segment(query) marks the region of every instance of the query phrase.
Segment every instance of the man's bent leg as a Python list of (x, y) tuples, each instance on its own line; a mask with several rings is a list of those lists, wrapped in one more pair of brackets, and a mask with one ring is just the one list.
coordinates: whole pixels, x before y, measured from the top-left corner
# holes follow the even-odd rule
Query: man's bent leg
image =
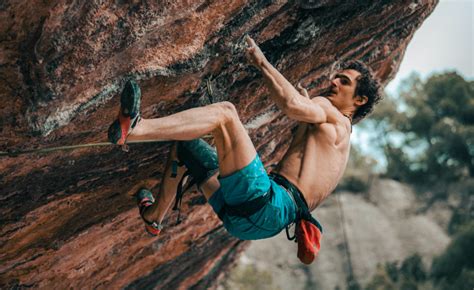
[(177, 167), (177, 177), (171, 177), (172, 171), (172, 163), (176, 158), (176, 144), (174, 144), (171, 149), (165, 168), (162, 181), (155, 203), (149, 208), (145, 211), (144, 216), (145, 220), (150, 221), (155, 221), (159, 224), (161, 224), (168, 211), (175, 199), (178, 184), (186, 169), (183, 167)]
[[(149, 130), (141, 132), (153, 138), (188, 140), (210, 133), (214, 136), (219, 162), (220, 177), (214, 176), (200, 186), (206, 196), (216, 212), (220, 213), (223, 205), (235, 206), (264, 195), (268, 193), (271, 185), (270, 181), (251, 141), (232, 104), (225, 102), (186, 111), (163, 118), (151, 120), (153, 123), (146, 124), (140, 129)], [(282, 208), (269, 203), (260, 209), (258, 215), (248, 219), (222, 213), (221, 217), (227, 230), (236, 236), (245, 239), (258, 239), (272, 236), (279, 232), (287, 223), (287, 219), (282, 219)], [(273, 199), (280, 198), (275, 195)], [(170, 124), (174, 124), (174, 130)], [(160, 120), (165, 122), (160, 124)]]
[(225, 176), (229, 175), (243, 168), (251, 162), (256, 157), (256, 151), (243, 125), (240, 121), (234, 105), (229, 102), (222, 102), (202, 107), (189, 109), (166, 117), (153, 119), (145, 119), (141, 120), (128, 137), (128, 140), (165, 139), (178, 140), (191, 140), (210, 133), (214, 136), (218, 154), (220, 175)]
[(199, 187), (201, 191), (204, 195), (207, 200), (209, 200), (213, 194), (214, 193), (220, 188), (220, 184), (218, 180), (219, 171), (210, 178), (201, 184)]

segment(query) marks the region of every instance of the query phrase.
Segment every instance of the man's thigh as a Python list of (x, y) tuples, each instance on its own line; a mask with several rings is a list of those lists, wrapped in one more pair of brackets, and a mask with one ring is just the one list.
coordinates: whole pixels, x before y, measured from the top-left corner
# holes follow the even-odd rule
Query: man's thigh
[(213, 133), (219, 161), (219, 166), (220, 176), (227, 176), (243, 168), (252, 162), (256, 156), (257, 153), (253, 144), (246, 130), (243, 125), (237, 117), (236, 119), (223, 125), (214, 131)]

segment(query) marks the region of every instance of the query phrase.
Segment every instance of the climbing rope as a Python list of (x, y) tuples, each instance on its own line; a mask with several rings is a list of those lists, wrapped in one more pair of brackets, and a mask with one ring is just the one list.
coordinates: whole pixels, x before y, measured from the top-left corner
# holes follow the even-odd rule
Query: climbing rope
[[(85, 148), (107, 146), (122, 146), (122, 151), (128, 152), (128, 144), (154, 143), (158, 143), (171, 142), (176, 140), (160, 139), (156, 139), (154, 140), (148, 140), (130, 141), (123, 145), (120, 145), (109, 142), (94, 143), (80, 144), (76, 145), (62, 146), (43, 148), (28, 149), (22, 150), (18, 150), (14, 149), (6, 151), (0, 151), (0, 157), (16, 157), (20, 155), (38, 153), (47, 153), (56, 151), (67, 150), (72, 150), (81, 148)], [(213, 135), (206, 135), (202, 138), (211, 138)]]
[(345, 218), (341, 200), (341, 193), (337, 191), (336, 196), (336, 203), (337, 203), (340, 216), (340, 226), (343, 232), (344, 246), (344, 250), (348, 265), (348, 273), (349, 271), (348, 280), (348, 284), (352, 284), (354, 279), (353, 269), (352, 264), (349, 247), (346, 230), (345, 227)]
[[(43, 148), (28, 149), (22, 150), (18, 150), (14, 149), (6, 151), (0, 151), (0, 157), (16, 157), (20, 155), (34, 153), (47, 153), (55, 151), (66, 150), (72, 150), (82, 148), (106, 146), (114, 145), (119, 146), (123, 146), (123, 145), (119, 145), (109, 142), (104, 142), (100, 143), (93, 143), (73, 145), (66, 146), (62, 146)], [(131, 141), (124, 145), (130, 144), (142, 143), (161, 142), (166, 142), (172, 140), (143, 140), (139, 141)], [(126, 146), (125, 146), (123, 151), (127, 151)]]
[[(45, 148), (26, 149), (22, 150), (14, 149), (10, 149), (6, 151), (0, 151), (0, 157), (16, 157), (20, 155), (38, 153), (47, 153), (56, 151), (67, 150), (73, 150), (83, 148), (97, 147), (114, 145), (117, 146), (122, 146), (122, 151), (128, 152), (129, 150), (128, 144), (153, 143), (171, 142), (175, 140), (169, 140), (163, 139), (161, 140), (158, 139), (154, 140), (150, 140), (130, 141), (123, 145), (120, 145), (109, 142), (94, 143), (80, 144), (76, 145), (60, 146)], [(209, 101), (212, 104), (214, 101), (214, 94), (212, 86), (212, 75), (206, 81), (206, 91), (208, 95)], [(208, 138), (213, 137), (210, 135), (206, 135), (202, 138)]]

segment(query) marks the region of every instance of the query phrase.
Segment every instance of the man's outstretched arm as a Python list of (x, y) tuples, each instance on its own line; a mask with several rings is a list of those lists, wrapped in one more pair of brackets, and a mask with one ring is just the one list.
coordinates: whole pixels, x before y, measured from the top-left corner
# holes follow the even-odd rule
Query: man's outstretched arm
[(303, 122), (314, 123), (323, 123), (327, 121), (327, 116), (325, 110), (320, 105), (313, 101), (307, 96), (301, 95), (289, 81), (277, 70), (270, 64), (263, 54), (260, 49), (250, 37), (246, 35), (246, 41), (249, 46), (247, 49), (247, 57), (251, 64), (252, 64), (261, 70), (268, 88), (269, 88), (272, 98), (280, 109), (289, 117)]

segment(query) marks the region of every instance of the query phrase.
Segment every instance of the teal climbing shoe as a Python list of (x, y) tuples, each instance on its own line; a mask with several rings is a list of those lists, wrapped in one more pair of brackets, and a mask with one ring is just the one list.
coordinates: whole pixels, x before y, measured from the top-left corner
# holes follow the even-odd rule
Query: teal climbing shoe
[(148, 233), (153, 236), (157, 236), (160, 232), (162, 229), (162, 225), (158, 223), (153, 221), (149, 221), (144, 218), (144, 214), (147, 208), (153, 205), (155, 201), (152, 192), (144, 188), (141, 188), (136, 194), (135, 196), (139, 210), (140, 215), (145, 224), (145, 228)]
[(121, 94), (120, 105), (121, 105), (119, 113), (117, 118), (110, 126), (108, 130), (108, 138), (111, 143), (122, 145), (125, 144), (127, 138), (130, 133), (140, 120), (140, 112), (141, 92), (140, 88), (137, 83), (133, 80), (129, 80), (125, 85), (124, 89)]

